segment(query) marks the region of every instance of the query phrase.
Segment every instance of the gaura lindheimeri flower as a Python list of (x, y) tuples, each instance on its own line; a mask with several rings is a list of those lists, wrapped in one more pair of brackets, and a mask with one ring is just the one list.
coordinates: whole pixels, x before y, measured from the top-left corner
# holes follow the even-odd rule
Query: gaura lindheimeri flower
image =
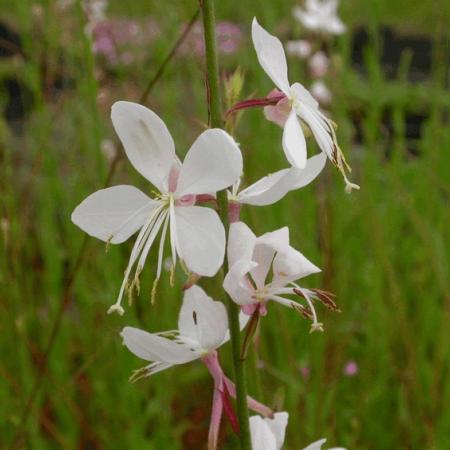
[(294, 167), (280, 170), (262, 178), (253, 184), (240, 191), (240, 179), (235, 183), (229, 193), (229, 198), (230, 202), (260, 206), (264, 206), (272, 204), (284, 197), (288, 192), (298, 189), (307, 185), (315, 179), (324, 168), (326, 161), (326, 155), (320, 153), (307, 160), (305, 167), (301, 169)]
[[(290, 84), (288, 80), (286, 58), (282, 44), (278, 38), (270, 34), (260, 26), (255, 17), (252, 24), (252, 36), (254, 45), (260, 65), (276, 85), (279, 90), (272, 91), (265, 100), (266, 110), (266, 117), (270, 118), (272, 109), (281, 120), (276, 120), (277, 123), (283, 122), (283, 129), (282, 145), (286, 156), (291, 165), (298, 168), (305, 168), (307, 158), (306, 139), (300, 121), (307, 125), (320, 148), (340, 171), (344, 177), (347, 191), (359, 187), (348, 180), (345, 172), (350, 169), (338, 144), (335, 132), (335, 124), (319, 110), (318, 103), (304, 87), (299, 83)], [(232, 111), (250, 106), (255, 106), (255, 99), (251, 104), (235, 106)], [(261, 99), (258, 104), (264, 105)]]
[(263, 418), (259, 416), (254, 416), (250, 417), (250, 429), (252, 445), (252, 450), (279, 450), (281, 449), (285, 439), (285, 431), (288, 420), (288, 412), (278, 412), (273, 415), (273, 418)]
[(333, 34), (338, 35), (343, 33), (346, 31), (346, 27), (337, 14), (338, 0), (306, 0), (305, 11), (300, 7), (294, 7), (293, 12), (294, 17), (306, 28), (310, 30), (327, 34)]
[[(223, 287), (234, 301), (241, 306), (242, 311), (248, 315), (263, 316), (267, 313), (266, 306), (270, 300), (292, 308), (301, 313), (304, 317), (312, 320), (311, 331), (322, 330), (322, 324), (318, 322), (314, 304), (314, 300), (319, 300), (332, 310), (337, 310), (333, 294), (317, 289), (308, 289), (300, 287), (295, 281), (306, 276), (321, 271), (317, 267), (289, 244), (289, 231), (287, 227), (256, 237), (246, 224), (242, 222), (231, 223), (227, 250), (230, 268), (224, 279)], [(306, 302), (305, 306), (286, 297), (290, 295), (298, 296)]]
[[(215, 301), (206, 295), (204, 291), (198, 286), (194, 286), (185, 291), (182, 307), (179, 314), (178, 330), (152, 334), (136, 328), (125, 327), (121, 333), (125, 345), (133, 354), (152, 363), (134, 372), (130, 380), (135, 381), (144, 377), (149, 376), (173, 366), (183, 364), (199, 359), (205, 364), (214, 380), (214, 389), (208, 449), (216, 449), (222, 413), (225, 411), (234, 429), (238, 431), (238, 423), (229, 398), (236, 398), (236, 391), (234, 383), (224, 374), (218, 359), (217, 348), (229, 340), (228, 322), (226, 310), (223, 303)], [(248, 407), (266, 417), (272, 417), (272, 410), (248, 396), (247, 401)], [(247, 322), (245, 317), (241, 316), (241, 329)]]
[[(125, 241), (136, 232), (140, 230), (131, 253), (117, 301), (109, 310), (124, 314), (120, 303), (127, 287), (130, 294), (135, 286), (139, 289), (139, 277), (149, 252), (162, 228), (158, 255), (156, 281), (160, 278), (166, 234), (169, 230), (173, 268), (179, 255), (190, 271), (203, 276), (214, 276), (222, 264), (225, 250), (225, 230), (217, 214), (212, 208), (195, 206), (197, 196), (221, 190), (233, 184), (242, 173), (242, 155), (235, 141), (222, 129), (210, 129), (203, 132), (192, 145), (182, 164), (176, 155), (174, 142), (165, 124), (154, 112), (139, 104), (121, 101), (113, 104), (111, 116), (114, 127), (124, 147), (126, 154), (136, 170), (155, 186), (159, 191), (151, 198), (136, 188), (128, 185), (122, 185), (100, 190), (86, 198), (73, 212), (72, 221), (87, 233), (109, 243), (118, 244)], [(131, 270), (136, 265), (134, 277), (131, 282)]]

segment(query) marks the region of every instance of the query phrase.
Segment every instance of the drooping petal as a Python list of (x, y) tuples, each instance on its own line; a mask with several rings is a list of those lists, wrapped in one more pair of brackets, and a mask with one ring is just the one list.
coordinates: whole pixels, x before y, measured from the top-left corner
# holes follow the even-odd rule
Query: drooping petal
[(222, 344), (228, 327), (228, 322), (226, 310), (224, 304), (214, 300), (210, 297), (199, 287), (194, 285), (189, 289), (185, 291), (183, 302), (179, 316), (178, 325), (181, 338), (187, 337), (188, 339), (198, 343), (201, 349), (206, 350), (214, 350)]
[(221, 190), (226, 188), (234, 183), (240, 176), (242, 172), (242, 155), (237, 144), (229, 134), (220, 129), (210, 129), (203, 132), (195, 141), (187, 154), (180, 170), (177, 187), (176, 196), (180, 197), (187, 194), (204, 194)]
[(323, 153), (318, 153), (320, 154), (315, 155), (310, 158), (308, 158), (305, 169), (290, 169), (295, 170), (295, 174), (293, 177), (293, 185), (290, 190), (295, 190), (303, 187), (307, 185), (313, 181), (322, 171), (325, 166), (327, 160), (327, 156)]
[(252, 446), (252, 450), (278, 450), (277, 443), (276, 439), (272, 431), (266, 421), (262, 417), (258, 416), (251, 416), (250, 419), (250, 429)]
[(241, 305), (254, 303), (252, 297), (254, 290), (246, 276), (249, 272), (257, 266), (256, 262), (244, 260), (239, 260), (229, 270), (224, 279), (223, 286), (225, 290), (230, 296), (234, 302)]
[(170, 171), (176, 159), (174, 142), (164, 122), (151, 110), (136, 103), (120, 101), (112, 105), (111, 116), (114, 127), (123, 145), (129, 160), (138, 171), (162, 192), (167, 192)]
[(305, 137), (294, 108), (292, 108), (283, 130), (282, 143), (283, 149), (287, 159), (291, 165), (302, 170), (306, 166), (307, 154), (306, 142)]
[(276, 445), (277, 450), (279, 450), (282, 448), (285, 438), (285, 433), (288, 421), (289, 416), (287, 412), (278, 412), (274, 414), (273, 419), (267, 418), (264, 419), (273, 433), (276, 440)]
[(279, 89), (289, 96), (289, 83), (287, 73), (287, 65), (285, 53), (282, 45), (279, 39), (269, 33), (259, 25), (255, 17), (252, 23), (252, 37), (259, 63), (267, 74)]
[(188, 207), (175, 207), (176, 227), (176, 244), (178, 255), (183, 259), (190, 271), (203, 276), (214, 276), (222, 265), (225, 251), (225, 231), (223, 225), (215, 211), (206, 207), (190, 206)]
[(127, 185), (119, 185), (95, 192), (89, 196), (75, 208), (70, 219), (84, 231), (90, 235), (102, 240), (117, 244), (125, 241), (139, 229), (144, 224), (151, 212), (158, 204), (158, 203), (147, 196), (138, 189)]
[(197, 359), (199, 355), (189, 350), (185, 345), (176, 343), (163, 337), (132, 327), (125, 327), (121, 333), (124, 343), (131, 352), (140, 358), (149, 361), (168, 363), (173, 365), (178, 364), (182, 364)]
[(230, 267), (235, 264), (238, 260), (252, 260), (252, 258), (256, 237), (249, 227), (244, 222), (235, 222), (231, 224), (229, 231), (229, 235), (227, 249), (228, 262)]

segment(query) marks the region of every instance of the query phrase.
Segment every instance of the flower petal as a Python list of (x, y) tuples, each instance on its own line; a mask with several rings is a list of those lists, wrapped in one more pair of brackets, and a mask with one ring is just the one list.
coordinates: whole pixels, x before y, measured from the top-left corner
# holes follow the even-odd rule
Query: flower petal
[(249, 227), (244, 222), (233, 222), (230, 226), (227, 250), (228, 262), (230, 267), (239, 260), (252, 260), (252, 258), (256, 237)]
[(199, 356), (184, 345), (176, 343), (166, 338), (132, 327), (125, 327), (121, 333), (125, 346), (134, 354), (140, 358), (149, 361), (161, 362), (173, 364), (182, 364), (198, 358)]
[(267, 424), (273, 433), (276, 440), (277, 450), (281, 449), (285, 439), (285, 432), (287, 425), (289, 416), (287, 412), (278, 412), (274, 414), (273, 419), (266, 418), (264, 419)]
[(278, 450), (277, 442), (275, 437), (271, 429), (267, 423), (262, 417), (258, 416), (251, 416), (250, 419), (250, 429), (252, 446), (252, 450)]
[(241, 305), (254, 303), (252, 296), (254, 292), (254, 289), (246, 277), (248, 273), (257, 266), (256, 262), (245, 260), (240, 260), (233, 264), (224, 278), (223, 287), (233, 300), (236, 303)]
[(287, 73), (287, 65), (285, 53), (282, 45), (279, 39), (269, 33), (259, 25), (255, 17), (252, 23), (252, 37), (258, 60), (261, 66), (279, 89), (289, 96), (289, 83)]
[(308, 158), (305, 169), (299, 169), (293, 168), (292, 171), (295, 171), (295, 173), (290, 180), (293, 184), (290, 190), (295, 190), (303, 187), (307, 185), (313, 181), (321, 172), (325, 166), (327, 159), (327, 157), (323, 152)]
[(176, 194), (180, 197), (187, 194), (202, 194), (219, 191), (233, 184), (241, 176), (243, 164), (241, 152), (237, 144), (229, 134), (220, 129), (209, 129), (202, 133), (193, 144), (187, 154), (180, 170)]
[(321, 450), (322, 446), (326, 441), (326, 439), (321, 439), (309, 445), (305, 448), (302, 450)]
[(282, 285), (290, 281), (293, 281), (311, 274), (320, 272), (321, 270), (306, 258), (302, 253), (290, 246), (289, 246), (283, 250), (278, 251), (273, 262), (273, 279), (275, 284)]
[(282, 228), (265, 234), (257, 238), (257, 239), (253, 255), (253, 260), (257, 263), (257, 267), (252, 270), (252, 277), (258, 288), (262, 288), (266, 283), (266, 279), (274, 258), (275, 254), (277, 250), (285, 248), (289, 246), (289, 230), (287, 226)]
[(302, 170), (306, 165), (307, 155), (306, 142), (305, 137), (294, 108), (292, 108), (284, 127), (282, 141), (282, 145), (287, 159), (291, 165)]
[(123, 145), (129, 159), (137, 171), (146, 178), (162, 192), (168, 192), (168, 181), (171, 168), (176, 160), (174, 142), (164, 122), (151, 110), (137, 103), (118, 101), (112, 106), (111, 117), (114, 127)]
[(78, 205), (72, 213), (71, 220), (84, 231), (90, 235), (102, 240), (117, 244), (125, 241), (132, 235), (145, 223), (151, 212), (158, 204), (158, 203), (147, 196), (138, 189), (127, 185), (120, 185), (109, 188), (100, 190), (95, 192), (89, 196)]
[(210, 297), (199, 287), (194, 285), (189, 289), (185, 291), (183, 302), (179, 316), (178, 325), (180, 333), (180, 337), (186, 337), (199, 345), (201, 349), (208, 350), (214, 350), (222, 344), (228, 327), (228, 320), (226, 310), (224, 304), (214, 300)]
[(175, 207), (176, 227), (176, 242), (177, 252), (186, 264), (190, 271), (203, 276), (214, 276), (222, 265), (225, 251), (225, 230), (217, 214), (214, 210), (205, 207), (191, 206), (189, 207)]

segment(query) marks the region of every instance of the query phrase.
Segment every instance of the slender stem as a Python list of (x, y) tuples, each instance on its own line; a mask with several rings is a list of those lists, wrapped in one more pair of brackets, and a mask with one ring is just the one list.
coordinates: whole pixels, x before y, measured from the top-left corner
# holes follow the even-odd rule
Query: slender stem
[[(251, 450), (251, 441), (249, 427), (249, 420), (247, 404), (247, 392), (245, 368), (244, 361), (240, 359), (241, 345), (241, 340), (239, 318), (239, 308), (225, 293), (225, 302), (227, 306), (228, 314), (235, 380), (236, 384), (236, 405), (239, 423), (240, 434), (239, 434), (241, 450)], [(208, 96), (210, 123), (212, 127), (222, 127), (223, 121), (221, 110), (221, 104), (215, 30), (214, 0), (200, 0), (203, 14), (203, 21), (206, 57)], [(228, 210), (228, 198), (226, 190), (217, 193), (218, 206), (221, 219), (227, 232), (229, 227)], [(227, 271), (227, 261), (225, 257), (224, 266), (224, 270)]]

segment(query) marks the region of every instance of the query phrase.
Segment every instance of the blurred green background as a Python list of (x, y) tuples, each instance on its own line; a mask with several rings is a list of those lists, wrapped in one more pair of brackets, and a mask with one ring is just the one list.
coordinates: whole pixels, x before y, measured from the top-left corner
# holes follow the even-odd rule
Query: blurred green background
[[(272, 208), (244, 208), (243, 219), (259, 234), (289, 224), (293, 244), (324, 271), (304, 282), (306, 286), (323, 287), (336, 293), (342, 314), (319, 313), (326, 332), (309, 335), (309, 324), (293, 311), (273, 305), (261, 324), (260, 336), (248, 359), (250, 393), (267, 404), (290, 412), (285, 449), (299, 449), (316, 439), (327, 436), (329, 444), (355, 449), (450, 449), (450, 391), (449, 186), (448, 53), (449, 2), (392, 0), (365, 1), (343, 1), (339, 13), (350, 30), (333, 44), (334, 68), (326, 80), (335, 97), (329, 109), (338, 125), (338, 138), (353, 168), (352, 178), (361, 185), (361, 191), (345, 195), (342, 180), (330, 164), (315, 183), (286, 197)], [(86, 29), (86, 17), (80, 3), (57, 1), (0, 0), (0, 24), (17, 34), (19, 40), (2, 30), (0, 41), (0, 151), (0, 307), (0, 448), (42, 449), (201, 449), (205, 446), (213, 385), (206, 370), (198, 363), (177, 367), (135, 384), (127, 382), (132, 370), (144, 364), (123, 348), (118, 332), (126, 324), (157, 331), (175, 328), (185, 274), (177, 270), (175, 287), (170, 289), (167, 273), (160, 282), (156, 304), (150, 305), (150, 291), (155, 269), (150, 263), (144, 272), (141, 294), (123, 317), (105, 315), (117, 294), (132, 243), (111, 247), (106, 255), (104, 243), (89, 238), (75, 278), (70, 278), (85, 235), (70, 222), (70, 213), (83, 198), (101, 187), (109, 170), (111, 142), (116, 140), (109, 118), (110, 105), (119, 98), (136, 102), (197, 7), (196, 1), (159, 2), (154, 0), (110, 1), (106, 13), (116, 33), (136, 22), (135, 40), (119, 62), (94, 54)], [(207, 122), (203, 60), (191, 42), (175, 57), (145, 103), (165, 120), (182, 156)], [(234, 53), (220, 55), (221, 74), (225, 80), (239, 65), (246, 78), (240, 98), (266, 95), (273, 85), (258, 65), (249, 35), (253, 16), (285, 42), (305, 33), (291, 15), (294, 1), (217, 1), (217, 21), (229, 21), (241, 27), (240, 44)], [(245, 157), (245, 179), (247, 183), (287, 165), (280, 147), (281, 129), (264, 120), (261, 109), (243, 113), (235, 133)], [(430, 62), (413, 74), (411, 52), (403, 43), (392, 68), (383, 63), (383, 26), (390, 26), (399, 37), (412, 36), (430, 44), (424, 51)], [(111, 184), (130, 183), (150, 192), (150, 188), (123, 157), (117, 166)], [(290, 57), (290, 80), (306, 81), (305, 62)], [(228, 424), (223, 424), (221, 441), (224, 449), (238, 448)], [(356, 29), (367, 30), (366, 46), (355, 56)], [(47, 365), (45, 351), (56, 320), (59, 326)], [(220, 353), (230, 375), (228, 345)], [(420, 133), (410, 132), (411, 122), (420, 117)], [(211, 294), (218, 291), (211, 281), (203, 283)], [(311, 140), (309, 153), (317, 151)]]

